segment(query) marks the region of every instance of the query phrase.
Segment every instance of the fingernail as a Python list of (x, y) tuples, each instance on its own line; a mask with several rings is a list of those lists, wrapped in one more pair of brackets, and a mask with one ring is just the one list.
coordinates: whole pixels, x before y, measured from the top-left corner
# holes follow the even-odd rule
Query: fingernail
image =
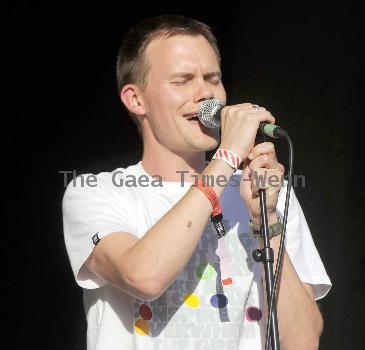
[(252, 160), (254, 156), (253, 155), (252, 153), (249, 153), (248, 157), (251, 161)]

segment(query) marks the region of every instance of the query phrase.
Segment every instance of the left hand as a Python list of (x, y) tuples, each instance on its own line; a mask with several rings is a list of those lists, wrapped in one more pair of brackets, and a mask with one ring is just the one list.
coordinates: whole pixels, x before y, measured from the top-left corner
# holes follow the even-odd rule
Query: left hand
[(256, 224), (260, 224), (260, 204), (258, 190), (261, 189), (265, 190), (266, 194), (266, 203), (269, 223), (277, 221), (276, 214), (276, 209), (279, 193), (285, 170), (283, 165), (277, 161), (275, 149), (273, 143), (269, 142), (265, 142), (257, 145), (253, 148), (244, 163), (240, 187), (240, 192), (241, 196), (245, 202), (250, 214), (252, 221)]

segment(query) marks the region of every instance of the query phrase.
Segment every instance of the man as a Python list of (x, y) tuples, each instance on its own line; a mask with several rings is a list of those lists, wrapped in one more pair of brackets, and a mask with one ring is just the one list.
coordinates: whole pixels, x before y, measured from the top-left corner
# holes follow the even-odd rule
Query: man
[[(117, 68), (118, 87), (121, 99), (136, 122), (143, 138), (143, 156), (140, 163), (111, 172), (98, 174), (96, 186), (69, 185), (64, 196), (63, 205), (65, 242), (77, 283), (84, 288), (84, 303), (88, 325), (87, 344), (90, 349), (262, 349), (265, 337), (265, 301), (261, 265), (252, 261), (251, 253), (261, 243), (247, 231), (249, 219), (259, 226), (259, 211), (258, 186), (254, 180), (256, 174), (282, 176), (285, 168), (277, 161), (273, 144), (268, 142), (254, 145), (259, 122), (275, 123), (275, 118), (264, 108), (248, 103), (225, 107), (222, 111), (221, 139), (217, 130), (204, 127), (195, 117), (203, 101), (215, 98), (225, 103), (226, 95), (221, 79), (220, 58), (215, 38), (204, 23), (178, 16), (164, 16), (142, 21), (128, 33), (119, 52)], [(300, 206), (293, 191), (291, 195), (286, 247), (277, 298), (280, 339), (282, 349), (317, 349), (323, 322), (315, 300), (324, 296), (329, 290), (330, 282), (313, 242)], [(283, 212), (284, 190), (280, 191), (280, 185), (263, 184), (267, 198), (269, 225), (276, 225)], [(209, 221), (218, 197), (223, 213), (226, 235), (220, 239)], [(244, 163), (242, 172), (229, 160), (218, 156), (206, 165), (205, 152), (217, 148), (225, 150)], [(208, 187), (195, 181), (198, 176), (213, 179)], [(271, 245), (277, 255), (280, 235), (271, 238)]]

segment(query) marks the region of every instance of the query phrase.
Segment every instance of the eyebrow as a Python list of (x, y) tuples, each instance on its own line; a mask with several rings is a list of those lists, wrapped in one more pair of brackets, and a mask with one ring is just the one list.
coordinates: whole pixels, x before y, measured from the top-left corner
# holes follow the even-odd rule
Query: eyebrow
[[(171, 74), (171, 78), (181, 77), (184, 78), (191, 79), (193, 78), (195, 74), (187, 72), (180, 72), (172, 75)], [(222, 78), (222, 74), (221, 71), (216, 71), (214, 72), (210, 72), (203, 75), (204, 77), (204, 79), (208, 79), (216, 77)]]

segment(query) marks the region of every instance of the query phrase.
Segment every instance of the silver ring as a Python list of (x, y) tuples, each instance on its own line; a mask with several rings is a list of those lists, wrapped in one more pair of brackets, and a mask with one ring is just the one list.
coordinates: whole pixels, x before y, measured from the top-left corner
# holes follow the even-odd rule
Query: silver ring
[(260, 110), (260, 109), (258, 105), (252, 105), (252, 106), (258, 113)]

